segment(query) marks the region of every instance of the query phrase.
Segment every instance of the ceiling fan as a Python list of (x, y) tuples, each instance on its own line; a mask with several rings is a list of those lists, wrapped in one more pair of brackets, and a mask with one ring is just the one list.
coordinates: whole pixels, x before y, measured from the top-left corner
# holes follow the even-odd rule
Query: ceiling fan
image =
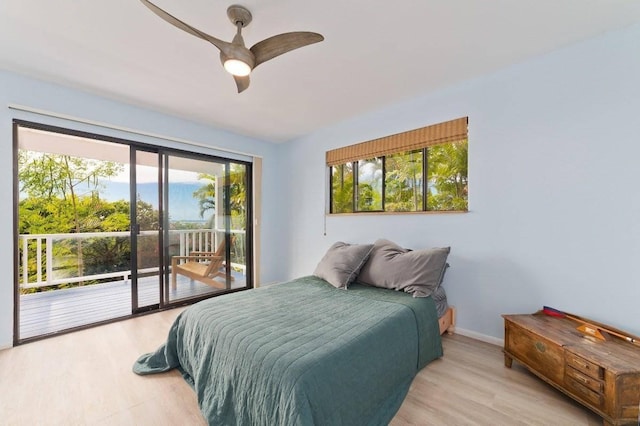
[(325, 40), (321, 34), (310, 32), (289, 32), (270, 37), (255, 44), (250, 48), (246, 48), (241, 32), (242, 28), (247, 26), (252, 20), (252, 15), (245, 7), (238, 5), (232, 5), (228, 7), (227, 14), (232, 23), (237, 29), (236, 35), (230, 43), (207, 34), (183, 22), (147, 0), (141, 0), (144, 5), (161, 18), (169, 23), (186, 32), (211, 43), (220, 50), (220, 59), (226, 71), (233, 75), (239, 93), (247, 89), (250, 83), (249, 75), (254, 68), (267, 61), (292, 50)]

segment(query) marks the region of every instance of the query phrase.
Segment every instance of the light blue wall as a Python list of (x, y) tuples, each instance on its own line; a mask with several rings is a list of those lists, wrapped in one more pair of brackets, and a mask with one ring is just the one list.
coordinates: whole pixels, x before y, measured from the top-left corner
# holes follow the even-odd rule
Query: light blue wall
[[(222, 148), (263, 156), (263, 222), (278, 225), (281, 218), (278, 204), (279, 160), (277, 154), (279, 148), (274, 144), (233, 134), (202, 125), (153, 112), (56, 85), (47, 83), (4, 71), (0, 71), (0, 199), (5, 201), (4, 208), (0, 209), (0, 238), (1, 244), (0, 266), (4, 279), (0, 281), (0, 348), (10, 346), (13, 338), (13, 231), (11, 201), (13, 197), (12, 150), (12, 120), (16, 118), (159, 145), (177, 147), (177, 143), (167, 142), (130, 134), (17, 111), (6, 108), (10, 104), (16, 104), (146, 132), (203, 143)], [(284, 261), (279, 252), (273, 250), (274, 241), (280, 241), (282, 237), (277, 226), (262, 226), (262, 239), (261, 282), (277, 281), (282, 278)], [(206, 152), (201, 148), (192, 148), (197, 152)]]
[[(9, 110), (7, 104), (19, 104), (107, 123), (258, 154), (264, 157), (262, 260), (262, 282), (270, 282), (311, 273), (328, 246), (335, 241), (366, 242), (385, 237), (412, 248), (451, 245), (450, 267), (445, 282), (450, 301), (459, 308), (459, 327), (489, 337), (502, 338), (501, 313), (533, 312), (545, 304), (599, 320), (640, 334), (640, 315), (637, 307), (640, 300), (640, 203), (638, 177), (640, 150), (637, 133), (640, 98), (640, 55), (636, 54), (640, 28), (639, 24), (434, 94), (426, 95), (333, 126), (287, 144), (273, 145), (0, 70), (0, 199), (12, 200), (12, 118), (16, 118), (149, 142), (144, 138)], [(453, 215), (327, 217), (324, 236), (325, 173), (324, 158), (326, 150), (455, 118), (469, 115), (470, 213)], [(0, 282), (0, 348), (12, 344), (13, 293), (12, 280), (12, 213), (7, 203), (0, 211), (1, 267), (6, 279)]]
[[(494, 341), (503, 337), (502, 313), (531, 313), (546, 305), (588, 317), (640, 334), (640, 141), (638, 136), (640, 119), (640, 24), (624, 30), (602, 36), (437, 93), (423, 96), (344, 122), (286, 144), (283, 167), (288, 173), (283, 192), (291, 195), (285, 208), (289, 239), (287, 247), (287, 277), (310, 274), (328, 246), (337, 240), (363, 243), (384, 237), (413, 248), (451, 245), (452, 249), (445, 285), (451, 303), (458, 307), (458, 327)], [(325, 171), (324, 158), (327, 150), (463, 116), (469, 116), (469, 162), (470, 212), (466, 214), (328, 217), (324, 236)]]

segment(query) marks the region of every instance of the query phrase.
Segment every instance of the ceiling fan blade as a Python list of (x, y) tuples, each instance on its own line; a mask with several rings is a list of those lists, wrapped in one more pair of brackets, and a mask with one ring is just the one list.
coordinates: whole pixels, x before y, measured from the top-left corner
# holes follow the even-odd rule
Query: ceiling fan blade
[(250, 48), (255, 57), (255, 67), (262, 63), (295, 49), (319, 42), (323, 41), (324, 37), (320, 34), (311, 32), (290, 32), (273, 36), (257, 43)]
[(141, 0), (142, 3), (158, 16), (167, 22), (186, 32), (211, 43), (217, 47), (222, 51), (226, 51), (232, 44), (209, 35), (199, 30), (180, 20), (157, 6), (148, 0)]
[(248, 76), (242, 76), (244, 77), (237, 76), (233, 76), (237, 86), (238, 92), (239, 93), (243, 92), (245, 90), (249, 87), (250, 81), (250, 77)]

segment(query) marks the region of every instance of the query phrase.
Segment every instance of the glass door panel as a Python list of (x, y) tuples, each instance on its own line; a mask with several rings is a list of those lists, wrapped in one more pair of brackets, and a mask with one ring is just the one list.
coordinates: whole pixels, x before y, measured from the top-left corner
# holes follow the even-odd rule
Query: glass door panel
[(131, 255), (129, 185), (128, 167), (130, 155), (129, 146), (72, 134), (68, 134), (36, 128), (17, 126), (17, 181), (19, 190), (17, 255), (19, 264), (17, 282), (18, 292), (17, 341), (131, 315)]
[(164, 154), (165, 175), (164, 192), (164, 242), (166, 271), (164, 288), (166, 300), (170, 303), (179, 300), (205, 297), (214, 294), (245, 286), (247, 281), (243, 278), (236, 279), (230, 254), (235, 244), (231, 236), (231, 222), (225, 212), (225, 196), (228, 165), (221, 161), (197, 159), (192, 157)]

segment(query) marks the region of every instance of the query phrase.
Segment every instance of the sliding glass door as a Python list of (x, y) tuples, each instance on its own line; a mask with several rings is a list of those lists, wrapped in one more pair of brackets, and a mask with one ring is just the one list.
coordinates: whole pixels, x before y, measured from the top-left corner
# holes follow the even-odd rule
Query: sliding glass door
[(168, 303), (248, 287), (248, 259), (247, 222), (250, 191), (248, 184), (248, 165), (215, 159), (205, 159), (188, 155), (164, 154), (165, 183), (164, 188), (164, 246), (166, 267), (165, 272), (165, 298)]
[(251, 164), (150, 146), (137, 145), (131, 142), (22, 122), (14, 125), (16, 174), (16, 272), (14, 280), (16, 291), (16, 342), (129, 316), (137, 313), (186, 303), (251, 286), (251, 212)]

